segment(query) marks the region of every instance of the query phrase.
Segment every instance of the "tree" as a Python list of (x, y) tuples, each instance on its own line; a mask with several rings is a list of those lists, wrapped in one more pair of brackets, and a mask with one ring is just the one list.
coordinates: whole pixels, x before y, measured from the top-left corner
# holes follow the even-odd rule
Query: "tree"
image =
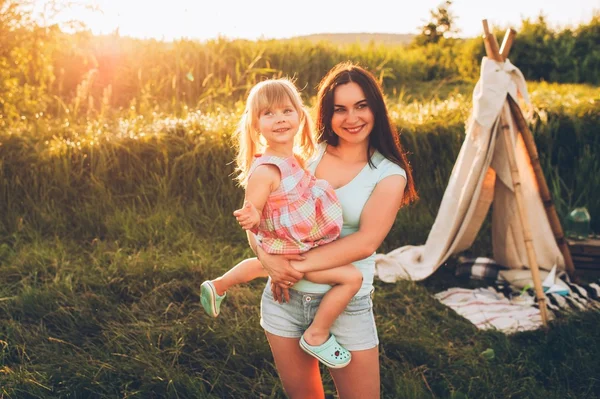
[(421, 33), (415, 37), (415, 43), (418, 45), (426, 45), (430, 43), (438, 43), (443, 38), (447, 38), (459, 31), (453, 25), (457, 17), (452, 14), (450, 10), (453, 0), (444, 0), (436, 9), (430, 10), (430, 14), (431, 20), (421, 27)]

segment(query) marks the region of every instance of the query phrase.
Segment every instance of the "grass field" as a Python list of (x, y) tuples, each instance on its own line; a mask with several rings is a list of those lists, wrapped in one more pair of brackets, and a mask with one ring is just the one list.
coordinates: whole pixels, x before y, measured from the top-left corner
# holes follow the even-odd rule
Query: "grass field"
[[(61, 119), (25, 121), (0, 133), (0, 398), (284, 398), (259, 320), (260, 281), (232, 289), (219, 319), (208, 318), (199, 307), (199, 283), (224, 271), (251, 252), (231, 214), (243, 196), (231, 180), (233, 154), (228, 137), (240, 111), (239, 106), (225, 109), (214, 105), (211, 109), (185, 111), (181, 116), (128, 110), (90, 117), (70, 114)], [(481, 331), (432, 298), (432, 294), (453, 285), (474, 286), (453, 276), (454, 259), (425, 282), (376, 283), (375, 306), (380, 342), (383, 398), (591, 398), (600, 397), (600, 312), (575, 313), (554, 321), (549, 330), (506, 335), (492, 331)], [(391, 114), (409, 151), (421, 197), (420, 203), (401, 211), (392, 231), (380, 249), (384, 252), (402, 245), (423, 243), (433, 222), (448, 177), (464, 135), (464, 122), (469, 114), (471, 84), (445, 81), (401, 88), (389, 96)], [(599, 87), (534, 83), (529, 85), (536, 117), (531, 124), (560, 215), (575, 205), (586, 205), (598, 220), (600, 165), (595, 156), (600, 147), (597, 136)], [(489, 230), (486, 224), (475, 243), (473, 253), (486, 255), (490, 253)], [(324, 369), (327, 397), (333, 397), (334, 386)]]

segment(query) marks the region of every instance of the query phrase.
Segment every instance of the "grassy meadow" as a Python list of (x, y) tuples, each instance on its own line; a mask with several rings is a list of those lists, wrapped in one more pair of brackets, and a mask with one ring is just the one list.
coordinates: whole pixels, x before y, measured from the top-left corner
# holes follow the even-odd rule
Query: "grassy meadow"
[[(23, 68), (24, 83), (0, 70), (0, 93), (4, 93), (0, 123), (0, 398), (284, 398), (258, 316), (262, 280), (230, 290), (219, 319), (208, 318), (199, 304), (200, 282), (218, 275), (252, 253), (231, 212), (242, 204), (243, 192), (232, 180), (234, 150), (230, 138), (243, 106), (239, 99), (261, 75), (280, 76), (304, 59), (298, 80), (310, 105), (317, 80), (338, 59), (327, 53), (332, 45), (278, 44), (267, 58), (269, 42), (251, 45), (211, 42), (201, 49), (183, 41), (168, 49), (176, 62), (153, 50), (153, 42), (120, 42), (117, 56), (110, 52), (112, 37), (93, 42), (98, 61), (87, 75), (75, 73), (68, 66), (86, 64), (77, 50), (92, 44), (78, 36), (68, 47), (55, 44), (54, 52), (34, 52), (40, 42), (18, 54), (38, 54), (40, 63), (54, 64), (54, 69)], [(450, 286), (477, 286), (453, 277), (454, 258), (425, 282), (376, 283), (375, 306), (380, 342), (383, 398), (595, 398), (600, 396), (600, 312), (572, 313), (553, 321), (549, 330), (506, 335), (495, 331), (480, 331), (431, 296)], [(379, 251), (385, 252), (403, 245), (424, 243), (436, 216), (445, 187), (464, 137), (465, 123), (470, 113), (474, 80), (444, 72), (439, 80), (420, 75), (419, 65), (427, 56), (417, 50), (351, 45), (334, 55), (371, 65), (385, 85), (390, 112), (412, 164), (420, 201), (401, 211), (392, 230)], [(560, 218), (578, 205), (590, 210), (594, 232), (600, 231), (600, 135), (600, 88), (592, 84), (528, 83), (533, 105), (531, 127)], [(491, 255), (489, 224), (485, 223), (471, 252), (480, 256)], [(121, 70), (120, 57), (143, 58), (146, 66)], [(334, 385), (323, 367), (327, 397), (334, 398)], [(326, 53), (311, 70), (306, 54)], [(112, 71), (126, 77), (111, 85)], [(206, 64), (202, 80), (197, 73)], [(194, 74), (182, 66), (194, 65)]]

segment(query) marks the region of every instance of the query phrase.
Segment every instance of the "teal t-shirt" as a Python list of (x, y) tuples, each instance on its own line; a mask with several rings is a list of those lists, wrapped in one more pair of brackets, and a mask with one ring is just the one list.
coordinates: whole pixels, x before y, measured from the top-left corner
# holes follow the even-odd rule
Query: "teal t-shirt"
[[(343, 225), (340, 238), (358, 231), (361, 214), (364, 207), (378, 182), (389, 176), (398, 175), (406, 177), (406, 173), (403, 168), (387, 159), (379, 152), (375, 151), (371, 158), (374, 168), (367, 163), (354, 179), (345, 185), (335, 190), (342, 207), (343, 217)], [(356, 296), (362, 296), (367, 295), (372, 291), (375, 268), (375, 252), (372, 256), (351, 263), (363, 273), (363, 283)], [(326, 293), (332, 286), (313, 283), (306, 280), (301, 280), (292, 287), (299, 291), (314, 293)], [(318, 148), (316, 156), (308, 163), (308, 169), (313, 175), (326, 150), (326, 143), (321, 143)]]

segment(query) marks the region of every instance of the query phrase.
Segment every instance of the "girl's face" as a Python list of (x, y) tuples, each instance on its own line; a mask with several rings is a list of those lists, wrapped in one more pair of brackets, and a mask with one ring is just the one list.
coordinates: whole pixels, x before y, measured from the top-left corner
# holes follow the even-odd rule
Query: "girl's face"
[(374, 116), (368, 104), (362, 88), (356, 82), (351, 82), (338, 86), (334, 92), (334, 109), (331, 124), (333, 130), (340, 140), (349, 143), (359, 143), (366, 142), (374, 126)]
[(293, 145), (294, 141), (294, 137), (298, 131), (300, 123), (300, 119), (298, 113), (295, 109), (290, 101), (286, 99), (286, 102), (278, 106), (262, 110), (259, 115), (258, 124), (258, 128), (261, 134), (265, 139), (270, 147), (286, 145)]

